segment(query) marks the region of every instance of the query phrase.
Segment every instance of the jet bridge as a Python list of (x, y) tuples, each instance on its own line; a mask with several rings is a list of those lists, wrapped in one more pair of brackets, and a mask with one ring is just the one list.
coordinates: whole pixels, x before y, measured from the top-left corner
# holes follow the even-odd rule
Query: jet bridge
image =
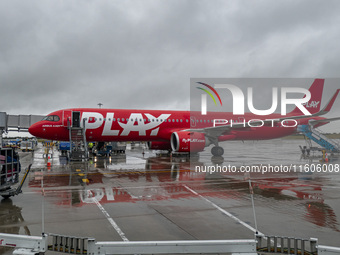
[(43, 119), (45, 117), (41, 115), (9, 115), (5, 112), (0, 112), (0, 148), (2, 145), (2, 134), (6, 132), (12, 131), (21, 132), (28, 132), (28, 128), (33, 124)]
[(9, 115), (5, 112), (0, 112), (0, 129), (1, 129), (6, 132), (10, 131), (27, 132), (29, 127), (33, 124), (37, 122), (42, 120), (45, 116), (39, 115)]

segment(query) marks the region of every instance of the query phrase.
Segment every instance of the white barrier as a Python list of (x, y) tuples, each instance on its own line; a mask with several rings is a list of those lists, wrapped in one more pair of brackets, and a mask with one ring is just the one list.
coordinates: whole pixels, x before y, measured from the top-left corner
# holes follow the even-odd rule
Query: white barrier
[[(8, 234), (4, 234), (0, 233), (0, 246), (15, 248), (16, 250), (14, 254), (28, 254), (32, 253), (33, 254), (41, 252), (43, 253), (46, 252), (47, 248), (47, 235), (42, 235), (41, 237), (33, 236), (22, 235)], [(22, 253), (17, 253), (20, 252)]]

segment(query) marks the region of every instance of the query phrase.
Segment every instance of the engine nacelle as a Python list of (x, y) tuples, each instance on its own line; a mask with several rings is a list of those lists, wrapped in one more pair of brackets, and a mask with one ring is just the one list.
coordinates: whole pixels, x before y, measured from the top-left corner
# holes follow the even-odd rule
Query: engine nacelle
[(152, 150), (171, 150), (171, 146), (169, 142), (153, 141), (151, 142), (147, 142), (147, 147)]
[(176, 152), (199, 152), (203, 151), (205, 147), (209, 145), (208, 141), (206, 139), (204, 134), (196, 132), (180, 131), (172, 133), (170, 141), (172, 150)]

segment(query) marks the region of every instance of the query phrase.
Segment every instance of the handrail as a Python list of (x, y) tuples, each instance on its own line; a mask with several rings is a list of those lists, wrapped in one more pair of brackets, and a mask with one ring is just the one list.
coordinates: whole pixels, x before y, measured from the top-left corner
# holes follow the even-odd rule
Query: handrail
[(85, 122), (86, 124), (86, 119), (83, 119), (83, 128), (82, 132), (84, 144), (85, 152), (86, 157), (88, 157), (88, 152), (89, 154), (88, 150), (86, 136), (86, 127)]

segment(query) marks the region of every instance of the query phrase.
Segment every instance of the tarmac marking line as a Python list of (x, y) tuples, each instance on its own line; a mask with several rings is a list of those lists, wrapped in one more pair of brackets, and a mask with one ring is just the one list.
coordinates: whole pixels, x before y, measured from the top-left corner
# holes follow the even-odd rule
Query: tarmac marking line
[(183, 185), (186, 189), (197, 196), (201, 198), (210, 204), (221, 212), (225, 215), (231, 218), (242, 225), (255, 233), (257, 232), (259, 234), (264, 235), (264, 234), (257, 230), (253, 227), (236, 217), (219, 206), (217, 205), (213, 202), (201, 195), (192, 189), (185, 185)]
[(123, 241), (127, 242), (129, 241), (125, 234), (117, 224), (111, 217), (101, 204), (99, 202), (96, 198), (92, 198), (92, 199), (94, 202), (102, 212), (107, 219), (119, 235), (122, 239)]

